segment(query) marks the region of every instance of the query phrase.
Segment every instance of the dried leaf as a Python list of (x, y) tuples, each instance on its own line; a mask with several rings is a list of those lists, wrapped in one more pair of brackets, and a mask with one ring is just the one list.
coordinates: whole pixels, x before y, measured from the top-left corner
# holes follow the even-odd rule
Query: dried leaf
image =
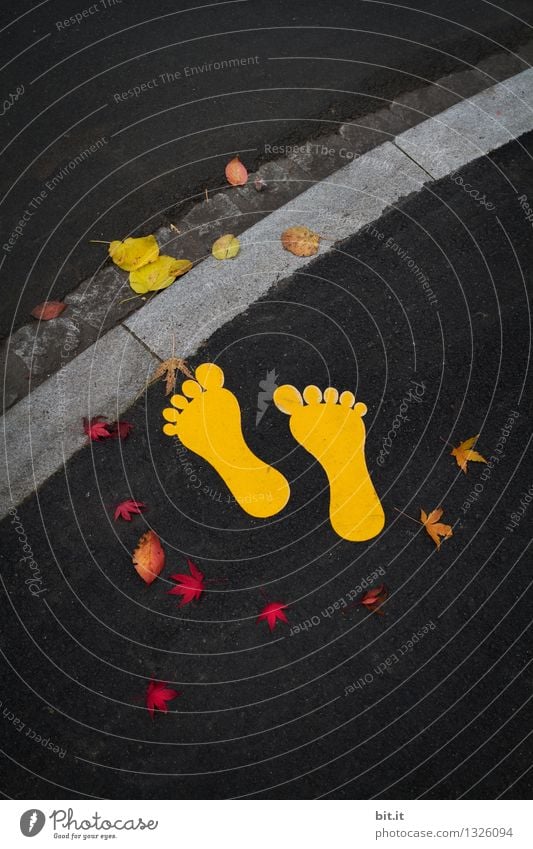
[(483, 456), (473, 449), (473, 447), (479, 436), (479, 434), (466, 440), (456, 447), (452, 449), (451, 453), (456, 459), (457, 464), (466, 475), (467, 472), (467, 463), (471, 461), (485, 463), (487, 462)]
[(205, 576), (192, 561), (188, 559), (187, 562), (189, 568), (190, 574), (184, 573), (179, 573), (171, 576), (171, 579), (177, 582), (177, 585), (170, 590), (167, 594), (178, 595), (182, 597), (179, 607), (181, 607), (195, 600), (199, 600), (205, 588)]
[(152, 530), (148, 530), (140, 539), (137, 547), (133, 553), (132, 558), (133, 563), (138, 574), (147, 584), (151, 584), (161, 572), (165, 564), (165, 554), (157, 534)]
[(192, 268), (192, 262), (185, 259), (176, 259), (173, 257), (165, 255), (161, 255), (157, 260), (135, 271), (131, 271), (129, 277), (130, 286), (137, 294), (144, 294), (150, 291), (159, 291), (166, 288), (172, 284), (176, 278), (183, 275)]
[(186, 375), (189, 379), (194, 380), (194, 376), (187, 366), (186, 361), (180, 358), (171, 357), (160, 364), (151, 378), (150, 383), (161, 378), (165, 377), (165, 394), (169, 395), (175, 392), (176, 382), (176, 372), (179, 371)]
[(278, 620), (287, 624), (288, 620), (284, 610), (288, 608), (288, 605), (278, 602), (269, 602), (262, 610), (257, 618), (256, 623), (259, 623), (266, 620), (271, 631), (273, 630)]
[(237, 156), (226, 165), (225, 172), (226, 178), (231, 186), (241, 186), (246, 184), (248, 179), (248, 172)]
[(320, 236), (308, 228), (301, 226), (296, 226), (287, 229), (282, 233), (281, 238), (283, 248), (297, 256), (310, 256), (316, 254), (319, 246)]
[(256, 191), (260, 192), (266, 189), (267, 188), (267, 184), (263, 177), (259, 175), (257, 175), (254, 181), (254, 187)]
[(428, 534), (434, 542), (437, 548), (440, 548), (441, 541), (440, 537), (444, 538), (448, 538), (453, 535), (452, 526), (439, 522), (439, 521), (443, 513), (443, 508), (440, 507), (430, 512), (427, 516), (424, 510), (421, 510), (420, 520), (424, 526)]
[(389, 592), (384, 583), (378, 587), (372, 588), (365, 593), (360, 600), (359, 603), (372, 612), (383, 616), (383, 611), (379, 609), (384, 602), (385, 602), (389, 595)]
[(66, 309), (67, 305), (60, 301), (45, 301), (33, 308), (31, 314), (33, 317), (42, 321), (48, 321), (57, 317)]
[(132, 515), (141, 514), (146, 507), (144, 503), (129, 499), (118, 504), (114, 512), (114, 520), (116, 521), (120, 518), (126, 521), (131, 521)]
[(240, 250), (240, 243), (237, 237), (231, 234), (226, 234), (216, 240), (212, 247), (212, 254), (216, 259), (221, 260), (231, 259), (237, 256)]
[(133, 238), (128, 238), (123, 241), (115, 240), (110, 243), (109, 248), (109, 254), (115, 265), (126, 271), (133, 271), (139, 269), (148, 264), (156, 261), (159, 255), (159, 247), (154, 235), (150, 235), (145, 237)]
[(165, 713), (169, 711), (166, 703), (182, 695), (182, 693), (168, 686), (166, 682), (151, 680), (148, 685), (146, 693), (146, 706), (153, 720), (155, 710)]
[(113, 438), (118, 438), (123, 440), (127, 438), (135, 426), (131, 423), (126, 421), (120, 420), (115, 423), (112, 427), (112, 430), (110, 434)]
[(83, 420), (83, 428), (90, 441), (100, 441), (105, 438), (111, 437), (112, 433), (108, 430), (111, 426), (109, 422), (103, 421), (104, 417), (102, 416), (97, 416), (89, 420), (85, 418)]

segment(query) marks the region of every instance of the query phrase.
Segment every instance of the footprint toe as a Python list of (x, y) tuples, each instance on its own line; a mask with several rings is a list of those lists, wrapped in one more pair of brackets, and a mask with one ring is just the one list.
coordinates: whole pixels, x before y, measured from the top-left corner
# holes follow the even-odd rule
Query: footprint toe
[(167, 422), (176, 423), (181, 415), (176, 409), (172, 408), (163, 408), (163, 417)]
[(188, 398), (194, 399), (200, 396), (202, 392), (200, 385), (194, 380), (185, 380), (182, 386), (182, 391)]
[(213, 390), (221, 388), (224, 383), (224, 374), (221, 368), (215, 364), (211, 363), (202, 363), (195, 371), (195, 375), (198, 382), (205, 390)]
[(352, 407), (355, 402), (355, 398), (354, 394), (350, 391), (343, 391), (340, 396), (340, 404), (345, 407)]
[(174, 424), (165, 424), (163, 427), (163, 431), (165, 435), (170, 436), (174, 436), (178, 434), (178, 426)]
[(339, 396), (338, 390), (333, 387), (329, 387), (324, 390), (324, 402), (327, 404), (336, 404)]
[(354, 411), (355, 412), (361, 416), (362, 416), (366, 415), (367, 411), (367, 405), (362, 402), (357, 402), (359, 403), (355, 404)]
[(308, 385), (304, 390), (303, 395), (305, 402), (309, 405), (320, 404), (322, 400), (322, 392), (317, 386), (313, 385)]
[(170, 399), (170, 403), (176, 408), (180, 410), (184, 410), (187, 406), (189, 402), (183, 396), (178, 394), (174, 394)]
[(281, 411), (288, 415), (292, 415), (297, 409), (303, 405), (302, 397), (299, 391), (294, 386), (286, 384), (279, 387), (273, 392), (273, 399), (276, 407)]

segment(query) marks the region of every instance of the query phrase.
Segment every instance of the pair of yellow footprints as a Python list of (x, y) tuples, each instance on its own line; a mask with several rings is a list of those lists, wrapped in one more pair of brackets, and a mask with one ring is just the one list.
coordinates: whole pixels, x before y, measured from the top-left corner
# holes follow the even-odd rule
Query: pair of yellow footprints
[[(338, 535), (350, 541), (365, 541), (377, 535), (384, 526), (384, 512), (369, 475), (364, 457), (365, 429), (362, 419), (368, 409), (364, 403), (355, 403), (355, 397), (349, 390), (342, 393), (331, 387), (322, 392), (315, 386), (307, 386), (302, 394), (292, 385), (283, 385), (275, 390), (273, 400), (278, 409), (290, 416), (289, 425), (294, 438), (321, 464), (328, 478), (330, 489), (330, 517), (332, 526)], [(162, 428), (167, 436), (177, 436), (184, 445), (210, 463), (225, 482), (235, 499), (246, 512), (256, 517), (265, 518), (276, 514), (286, 505), (290, 494), (289, 483), (279, 471), (262, 461), (249, 449), (242, 434), (240, 406), (234, 394), (223, 387), (224, 375), (221, 368), (211, 363), (204, 363), (195, 370), (196, 380), (185, 380), (182, 386), (183, 395), (173, 395), (169, 401), (173, 406), (163, 410), (163, 416), (168, 423)]]

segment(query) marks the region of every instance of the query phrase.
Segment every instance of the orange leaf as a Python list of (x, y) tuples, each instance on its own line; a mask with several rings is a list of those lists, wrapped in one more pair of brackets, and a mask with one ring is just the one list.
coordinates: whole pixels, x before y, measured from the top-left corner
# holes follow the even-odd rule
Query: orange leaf
[(65, 310), (67, 305), (65, 303), (58, 301), (45, 301), (38, 305), (31, 311), (31, 315), (35, 318), (43, 321), (47, 321), (56, 318)]
[(451, 455), (455, 457), (457, 464), (466, 475), (467, 472), (467, 463), (471, 461), (485, 463), (487, 462), (483, 456), (473, 449), (473, 447), (479, 436), (479, 434), (466, 440), (456, 447), (451, 450)]
[(133, 554), (132, 559), (133, 563), (138, 574), (147, 584), (151, 584), (161, 572), (165, 564), (165, 554), (157, 534), (152, 530), (148, 530), (140, 539), (138, 545)]
[(246, 168), (240, 161), (237, 156), (226, 165), (225, 174), (229, 184), (233, 186), (241, 186), (246, 184), (248, 179), (248, 173)]
[(452, 526), (439, 522), (439, 520), (442, 516), (443, 512), (443, 508), (437, 508), (427, 515), (424, 510), (421, 510), (421, 515), (420, 520), (424, 526), (428, 534), (434, 542), (437, 548), (440, 548), (441, 541), (440, 537), (444, 538), (448, 538), (453, 535)]
[(296, 226), (287, 229), (282, 233), (281, 238), (283, 248), (297, 256), (310, 256), (317, 253), (320, 239), (319, 235), (306, 227), (300, 226)]

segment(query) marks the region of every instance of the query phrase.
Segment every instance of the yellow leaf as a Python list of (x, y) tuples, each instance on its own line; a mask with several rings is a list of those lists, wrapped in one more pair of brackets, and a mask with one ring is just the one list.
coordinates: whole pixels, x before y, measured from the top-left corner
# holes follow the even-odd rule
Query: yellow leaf
[(170, 256), (161, 255), (157, 260), (137, 270), (130, 272), (129, 280), (131, 288), (138, 294), (144, 294), (150, 291), (159, 291), (171, 285), (177, 277), (183, 275), (192, 268), (192, 264), (189, 260), (183, 259), (176, 259)]
[(131, 271), (139, 269), (146, 265), (155, 261), (159, 255), (159, 247), (155, 238), (153, 235), (136, 238), (128, 238), (122, 242), (117, 240), (111, 242), (109, 248), (109, 254), (113, 262), (122, 269), (127, 271)]
[(487, 462), (483, 456), (473, 449), (473, 447), (479, 436), (479, 434), (466, 440), (456, 447), (451, 450), (451, 455), (455, 457), (457, 464), (466, 475), (467, 472), (467, 464), (472, 461), (485, 463)]
[(240, 250), (240, 243), (238, 239), (231, 234), (226, 234), (215, 241), (212, 247), (212, 254), (216, 259), (221, 260), (230, 259), (236, 257)]
[(447, 538), (451, 537), (453, 534), (452, 527), (449, 525), (439, 521), (443, 513), (443, 508), (437, 508), (427, 515), (424, 510), (421, 510), (421, 522), (424, 526), (428, 534), (436, 545), (437, 549), (440, 547), (441, 541), (440, 537)]
[(297, 256), (310, 256), (317, 253), (320, 239), (319, 235), (306, 227), (300, 226), (296, 226), (287, 229), (282, 233), (281, 238), (283, 248)]

